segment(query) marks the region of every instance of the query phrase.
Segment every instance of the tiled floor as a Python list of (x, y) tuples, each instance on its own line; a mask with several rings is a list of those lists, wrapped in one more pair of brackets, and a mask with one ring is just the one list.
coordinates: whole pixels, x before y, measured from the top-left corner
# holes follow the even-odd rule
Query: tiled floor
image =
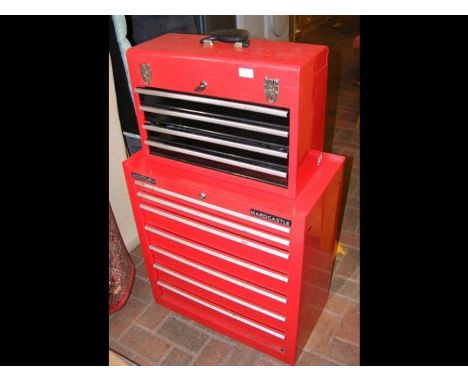
[[(327, 108), (326, 151), (347, 156), (345, 192), (343, 200), (343, 217), (340, 229), (340, 240), (344, 247), (345, 254), (337, 256), (329, 300), (310, 338), (303, 348), (298, 360), (297, 365), (359, 365), (359, 329), (360, 315), (359, 296), (360, 280), (359, 221), (360, 203), (359, 172), (359, 128), (355, 127), (359, 114), (359, 87), (355, 82), (359, 68), (359, 57), (352, 47), (352, 39), (359, 31), (359, 21), (357, 17), (336, 17), (307, 34), (300, 42), (323, 44), (330, 46), (328, 95)], [(140, 248), (130, 254), (138, 271), (130, 299), (125, 307), (110, 317), (110, 348), (140, 365), (281, 365), (281, 362), (219, 334), (153, 303)]]

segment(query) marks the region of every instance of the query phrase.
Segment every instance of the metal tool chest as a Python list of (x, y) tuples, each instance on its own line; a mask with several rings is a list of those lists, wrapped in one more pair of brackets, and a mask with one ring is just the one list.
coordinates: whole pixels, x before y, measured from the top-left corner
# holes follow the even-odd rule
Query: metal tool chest
[(323, 153), (324, 121), (328, 49), (324, 46), (253, 40), (247, 48), (223, 42), (199, 43), (202, 36), (168, 34), (129, 49), (128, 61), (143, 149), (124, 162), (125, 175), (155, 302), (291, 364), (295, 362), (297, 349), (307, 340), (326, 302), (331, 278), (341, 191), (344, 157)]

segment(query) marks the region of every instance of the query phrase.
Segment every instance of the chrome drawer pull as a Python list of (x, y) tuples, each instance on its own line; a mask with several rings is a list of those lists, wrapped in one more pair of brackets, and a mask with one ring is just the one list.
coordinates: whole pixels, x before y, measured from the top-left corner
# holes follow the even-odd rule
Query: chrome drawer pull
[(287, 178), (287, 172), (276, 170), (271, 169), (238, 161), (220, 157), (213, 155), (199, 152), (178, 147), (155, 142), (147, 140), (146, 139), (145, 144), (158, 148), (189, 155), (222, 163), (235, 166), (242, 168), (267, 174), (283, 178)]
[(162, 281), (157, 281), (157, 284), (162, 287), (195, 302), (217, 312), (230, 317), (236, 320), (244, 323), (255, 328), (272, 335), (283, 340), (285, 339), (285, 335), (281, 333), (275, 331), (264, 326), (247, 319), (227, 310), (220, 308), (217, 306), (200, 299), (185, 292), (166, 283)]
[(236, 148), (254, 152), (273, 156), (281, 158), (288, 158), (288, 153), (260, 147), (230, 141), (216, 138), (209, 137), (201, 135), (193, 134), (180, 131), (147, 125), (143, 125), (144, 129), (152, 131), (170, 135), (202, 141), (210, 143), (218, 144), (224, 146)]
[(216, 223), (221, 224), (234, 229), (275, 242), (286, 246), (290, 246), (290, 240), (281, 238), (264, 232), (260, 231), (220, 218), (186, 207), (176, 204), (166, 200), (157, 198), (147, 194), (141, 192), (137, 192), (137, 196), (175, 209)]
[(140, 204), (139, 207), (154, 214), (162, 216), (167, 218), (198, 229), (227, 239), (259, 250), (279, 257), (285, 259), (289, 259), (289, 254), (285, 252), (263, 245), (251, 241), (238, 236), (209, 227), (184, 218), (153, 208), (144, 204)]
[(255, 112), (277, 116), (287, 118), (288, 114), (288, 110), (283, 110), (241, 103), (227, 101), (210, 98), (174, 93), (142, 88), (136, 88), (134, 91), (137, 93), (161, 97), (201, 103), (230, 108)]
[(285, 304), (287, 303), (287, 299), (275, 294), (242, 281), (234, 278), (222, 273), (203, 266), (186, 259), (180, 257), (162, 249), (154, 246), (150, 244), (149, 249), (164, 256), (165, 256), (189, 266), (227, 281), (245, 288), (252, 291), (270, 298)]
[(290, 132), (269, 128), (263, 127), (251, 124), (241, 122), (231, 121), (221, 119), (188, 113), (175, 111), (141, 105), (140, 110), (158, 114), (188, 119), (215, 124), (236, 128), (245, 130), (267, 134), (277, 136), (288, 138)]
[(155, 263), (153, 267), (158, 270), (193, 285), (217, 295), (241, 305), (245, 306), (251, 309), (259, 312), (283, 322), (287, 319), (283, 316), (272, 312), (255, 305), (214, 288), (199, 282), (193, 279), (180, 274), (174, 271), (163, 266)]
[(144, 187), (157, 192), (170, 196), (214, 210), (223, 213), (254, 223), (261, 225), (280, 231), (287, 233), (290, 233), (290, 228), (285, 226), (281, 226), (276, 224), (269, 221), (259, 219), (253, 216), (244, 214), (205, 202), (201, 201), (197, 199), (188, 197), (184, 195), (177, 193), (152, 185), (146, 183), (135, 179), (135, 184), (139, 186)]
[[(212, 256), (242, 267), (270, 277), (288, 283), (288, 277), (284, 275), (270, 271), (266, 269), (260, 267), (229, 256), (223, 254), (202, 246), (188, 241), (178, 237), (151, 227), (145, 225), (145, 230), (159, 236), (164, 237), (170, 240), (194, 249)], [(250, 285), (246, 284), (245, 288), (250, 289)], [(257, 293), (264, 294), (261, 291)], [(279, 300), (283, 302), (283, 298)], [(284, 303), (286, 300), (284, 298)]]

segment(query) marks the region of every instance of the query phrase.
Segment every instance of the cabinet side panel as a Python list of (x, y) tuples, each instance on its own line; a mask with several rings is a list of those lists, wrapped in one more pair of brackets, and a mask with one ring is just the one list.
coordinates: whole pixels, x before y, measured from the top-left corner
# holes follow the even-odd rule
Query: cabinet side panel
[[(323, 151), (324, 139), (327, 86), (328, 70), (328, 65), (326, 62), (323, 67), (313, 74), (309, 75), (303, 74), (303, 81), (299, 93), (299, 115), (298, 132), (297, 163), (299, 164), (307, 157), (309, 150)], [(324, 50), (323, 54), (326, 58), (329, 50)]]
[(305, 222), (303, 259), (301, 289), (301, 298), (298, 331), (298, 346), (301, 350), (306, 346), (310, 336), (323, 310), (328, 298), (335, 256), (336, 240), (342, 185), (343, 171), (342, 167), (335, 175), (315, 205), (307, 215)]

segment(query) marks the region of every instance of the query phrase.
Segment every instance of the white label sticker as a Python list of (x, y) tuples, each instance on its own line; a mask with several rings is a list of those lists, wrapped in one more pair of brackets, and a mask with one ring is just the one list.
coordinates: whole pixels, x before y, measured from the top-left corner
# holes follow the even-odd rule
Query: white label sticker
[(238, 69), (239, 75), (239, 77), (252, 78), (254, 78), (254, 73), (253, 69), (245, 68), (240, 68)]

